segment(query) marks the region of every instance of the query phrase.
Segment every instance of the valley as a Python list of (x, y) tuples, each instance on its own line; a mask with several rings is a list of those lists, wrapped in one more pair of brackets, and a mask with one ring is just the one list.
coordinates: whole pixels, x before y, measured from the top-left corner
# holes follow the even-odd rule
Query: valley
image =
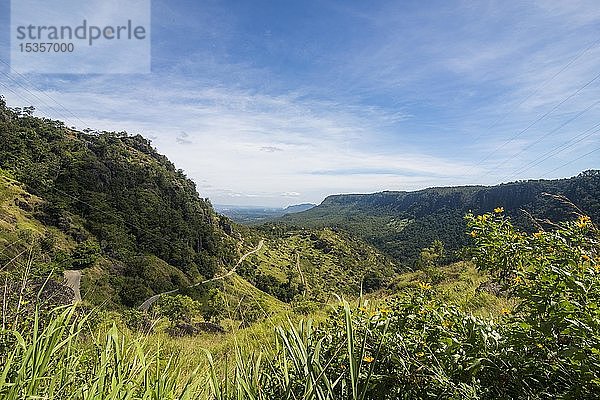
[[(11, 109), (2, 101), (0, 112), (0, 272), (4, 285), (2, 339), (0, 343), (0, 398), (19, 398), (20, 393), (50, 393), (57, 398), (144, 398), (213, 399), (296, 398), (311, 399), (374, 398), (467, 398), (471, 392), (482, 398), (513, 398), (521, 393), (582, 398), (600, 391), (600, 335), (597, 303), (600, 299), (598, 229), (595, 223), (600, 217), (600, 171), (590, 170), (571, 178), (512, 182), (494, 186), (436, 187), (422, 190), (328, 196), (320, 205), (307, 204), (282, 210), (223, 215), (199, 194), (193, 181), (141, 136), (110, 132), (81, 132), (54, 121)], [(91, 387), (78, 380), (82, 373), (92, 381)]]

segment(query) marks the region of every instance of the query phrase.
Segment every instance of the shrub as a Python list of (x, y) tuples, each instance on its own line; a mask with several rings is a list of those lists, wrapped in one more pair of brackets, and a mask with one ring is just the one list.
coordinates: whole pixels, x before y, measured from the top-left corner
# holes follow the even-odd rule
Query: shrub
[(600, 278), (600, 250), (598, 230), (588, 216), (579, 214), (576, 221), (562, 223), (551, 231), (540, 231), (530, 234), (517, 231), (499, 207), (495, 212), (477, 216), (468, 215), (467, 219), (475, 245), (473, 249), (474, 259), (481, 270), (488, 270), (518, 302), (507, 321), (507, 347), (515, 350), (507, 352), (506, 361), (514, 371), (514, 379), (522, 382), (523, 390), (549, 397), (583, 398), (589, 395), (600, 395)]
[(71, 269), (82, 269), (87, 268), (92, 266), (100, 256), (101, 252), (99, 244), (95, 241), (91, 240), (86, 240), (76, 246), (71, 255)]
[(174, 296), (162, 296), (158, 302), (158, 314), (165, 317), (174, 325), (179, 322), (189, 323), (198, 311), (199, 311), (200, 307), (199, 303), (187, 296), (181, 295)]

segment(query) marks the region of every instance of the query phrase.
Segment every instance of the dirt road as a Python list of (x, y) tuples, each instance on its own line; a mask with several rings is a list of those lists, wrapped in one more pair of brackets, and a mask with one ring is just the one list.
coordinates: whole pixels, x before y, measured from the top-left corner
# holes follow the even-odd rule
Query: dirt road
[(72, 289), (74, 293), (73, 301), (71, 302), (76, 303), (81, 301), (80, 286), (82, 273), (81, 270), (65, 270), (63, 273), (65, 285)]
[[(261, 239), (259, 243), (256, 248), (248, 252), (241, 256), (241, 257), (232, 269), (223, 275), (202, 281), (195, 284), (188, 286), (191, 288), (195, 287), (211, 282), (223, 279), (227, 277), (232, 275), (236, 270), (239, 265), (250, 255), (255, 253), (261, 249), (264, 243), (264, 239)], [(143, 311), (147, 311), (160, 297), (160, 296), (174, 293), (180, 289), (173, 290), (157, 294), (145, 300), (138, 308)]]

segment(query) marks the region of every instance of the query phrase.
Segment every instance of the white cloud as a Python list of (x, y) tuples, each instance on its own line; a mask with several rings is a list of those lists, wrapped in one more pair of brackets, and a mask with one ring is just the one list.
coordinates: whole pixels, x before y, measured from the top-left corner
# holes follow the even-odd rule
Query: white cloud
[[(557, 76), (557, 72), (597, 39), (597, 29), (590, 29), (600, 11), (595, 2), (543, 2), (528, 5), (495, 1), (480, 3), (449, 3), (428, 12), (408, 11), (395, 4), (360, 12), (345, 3), (332, 12), (351, 14), (365, 35), (348, 36), (348, 42), (321, 55), (318, 61), (325, 66), (303, 82), (297, 82), (251, 60), (227, 60), (225, 48), (216, 47), (214, 54), (206, 54), (206, 49), (171, 62), (169, 54), (157, 53), (163, 69), (149, 76), (109, 77), (105, 76), (61, 77), (27, 76), (46, 91), (35, 90), (21, 77), (0, 81), (15, 92), (6, 92), (10, 105), (36, 105), (42, 114), (66, 120), (74, 126), (111, 130), (125, 130), (152, 138), (155, 145), (197, 182), (201, 195), (211, 197), (215, 203), (285, 205), (287, 194), (298, 193), (298, 201), (318, 202), (329, 193), (419, 189), (427, 186), (495, 182), (589, 127), (599, 113), (596, 108), (539, 142), (548, 133), (592, 103), (600, 94), (598, 81), (542, 119), (536, 120), (596, 74), (600, 65), (600, 45), (591, 48)], [(221, 44), (234, 40), (233, 18), (220, 13), (212, 26), (207, 15), (199, 25), (204, 35)], [(591, 144), (584, 141), (528, 172), (535, 177)], [(160, 3), (172, 17), (193, 24), (188, 17)], [(584, 160), (569, 167), (573, 172), (590, 164)], [(55, 104), (46, 94), (59, 101), (70, 113)], [(533, 126), (520, 136), (519, 133), (533, 122)]]
[[(133, 82), (128, 86), (119, 86), (118, 93), (110, 79), (99, 78), (71, 86), (68, 91), (47, 93), (79, 117), (75, 119), (67, 112), (60, 113), (60, 107), (39, 107), (39, 113), (67, 120), (69, 124), (83, 128), (81, 120), (88, 126), (101, 130), (124, 130), (154, 138), (154, 144), (197, 182), (202, 195), (211, 197), (215, 203), (227, 203), (228, 198), (255, 198), (267, 204), (281, 205), (285, 197), (300, 197), (304, 192), (307, 201), (319, 201), (332, 191), (385, 190), (412, 181), (414, 176), (447, 176), (464, 172), (466, 166), (418, 152), (407, 147), (403, 154), (387, 153), (371, 144), (378, 132), (387, 129), (390, 120), (399, 118), (374, 107), (363, 111), (355, 107), (316, 100), (309, 100), (293, 95), (272, 96), (222, 88), (182, 89), (172, 81), (160, 88), (156, 82)], [(341, 171), (350, 169), (397, 170), (399, 176), (360, 176), (341, 173), (337, 176), (314, 175), (315, 170)], [(8, 93), (9, 104), (18, 105), (27, 103), (39, 104), (36, 98), (45, 99), (49, 105), (54, 105), (40, 91), (27, 92), (15, 87), (18, 96)], [(406, 180), (398, 180), (403, 170), (411, 177)], [(88, 91), (93, 87), (103, 89), (90, 96)]]

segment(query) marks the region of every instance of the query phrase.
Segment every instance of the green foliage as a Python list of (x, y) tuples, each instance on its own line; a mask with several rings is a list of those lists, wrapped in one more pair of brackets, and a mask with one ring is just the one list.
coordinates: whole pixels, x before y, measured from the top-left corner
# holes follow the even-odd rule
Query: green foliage
[(39, 398), (88, 400), (127, 399), (151, 400), (156, 399), (196, 399), (201, 391), (197, 371), (183, 371), (177, 363), (177, 357), (164, 355), (159, 348), (154, 348), (143, 340), (126, 339), (114, 325), (105, 333), (98, 334), (91, 343), (83, 341), (86, 318), (76, 318), (75, 307), (55, 309), (54, 315), (45, 327), (41, 327), (35, 313), (35, 323), (31, 330), (2, 332), (15, 336), (16, 344), (9, 353), (0, 355), (0, 398), (8, 400), (35, 399)]
[(440, 265), (440, 261), (444, 258), (445, 254), (444, 245), (440, 240), (434, 240), (430, 247), (421, 250), (419, 258), (419, 264), (421, 267), (438, 266)]
[[(176, 354), (166, 359), (142, 341), (127, 339), (114, 327), (94, 340), (91, 348), (77, 345), (82, 338), (80, 324), (69, 322), (69, 312), (58, 312), (44, 329), (33, 328), (18, 335), (12, 332), (18, 344), (13, 351), (5, 352), (0, 377), (0, 394), (8, 398), (57, 395), (61, 398), (121, 398), (125, 393), (132, 398), (267, 399), (512, 399), (562, 398), (593, 399), (600, 395), (600, 314), (597, 305), (600, 300), (599, 234), (589, 218), (582, 215), (574, 222), (562, 223), (553, 230), (531, 234), (518, 231), (499, 209), (495, 213), (467, 217), (474, 243), (472, 254), (478, 266), (505, 287), (515, 306), (491, 316), (477, 316), (444, 300), (429, 282), (418, 281), (376, 308), (362, 301), (356, 309), (345, 302), (332, 311), (327, 320), (317, 326), (309, 319), (275, 326), (275, 335), (247, 349), (237, 341), (222, 363), (217, 363), (209, 352), (207, 374), (195, 372), (179, 378), (181, 361)], [(189, 321), (197, 306), (192, 300), (183, 296), (166, 297), (161, 308), (175, 321)], [(304, 305), (295, 302), (300, 312)]]
[(439, 268), (441, 260), (444, 258), (445, 254), (444, 246), (442, 242), (438, 240), (434, 240), (430, 247), (423, 249), (420, 253), (417, 263), (418, 267), (426, 272), (428, 282), (438, 283), (442, 281), (445, 277)]
[(209, 289), (200, 306), (200, 311), (203, 318), (207, 321), (211, 321), (217, 323), (225, 316), (224, 310), (226, 309), (226, 305), (223, 300), (223, 294), (217, 287)]
[[(600, 398), (600, 238), (592, 219), (579, 212), (575, 221), (554, 224), (524, 217), (515, 211), (524, 207), (559, 222), (571, 219), (574, 208), (539, 193), (562, 193), (572, 197), (596, 219), (599, 213), (598, 192), (600, 173), (592, 170), (568, 180), (520, 182), (494, 187), (435, 188), (413, 193), (396, 192), (328, 197), (322, 205), (284, 221), (313, 227), (296, 230), (282, 224), (263, 226), (259, 232), (237, 226), (214, 212), (209, 202), (199, 197), (192, 183), (142, 137), (118, 133), (83, 133), (67, 129), (62, 123), (33, 117), (33, 109), (10, 110), (0, 98), (0, 258), (4, 285), (0, 339), (0, 398), (128, 399), (241, 399), (554, 398)], [(115, 326), (100, 329), (80, 308), (52, 308), (50, 304), (71, 302), (71, 296), (54, 273), (62, 267), (85, 269), (86, 288), (98, 288), (96, 298), (134, 307), (153, 294), (178, 289), (181, 295), (161, 297), (156, 311), (175, 325), (196, 329), (193, 319), (242, 321), (242, 327), (263, 319), (265, 327), (282, 309), (306, 316), (319, 312), (330, 291), (351, 295), (385, 289), (398, 291), (374, 308), (361, 300), (357, 309), (344, 302), (319, 326), (308, 319), (275, 325), (275, 333), (248, 351), (239, 343), (232, 347), (233, 364), (216, 364), (209, 353), (207, 375), (185, 370), (178, 352), (170, 356), (144, 339), (127, 336)], [(265, 247), (238, 266), (236, 274), (198, 289), (188, 285), (211, 276), (222, 267), (234, 265), (243, 241), (256, 243), (262, 235), (267, 237)], [(327, 224), (352, 230), (407, 266), (416, 265), (423, 270), (397, 277), (388, 287), (395, 266), (376, 249), (336, 228), (314, 229)], [(470, 253), (481, 274), (442, 265), (471, 239)], [(146, 314), (130, 309), (121, 318), (130, 329), (148, 334), (153, 325)], [(484, 273), (491, 278), (488, 286), (500, 287), (501, 300), (485, 292)], [(504, 203), (510, 220), (502, 208), (479, 216), (463, 213), (491, 208)]]
[[(139, 261), (139, 257), (151, 255), (182, 272), (184, 278), (170, 279), (167, 284), (183, 288), (187, 281), (210, 277), (223, 265), (231, 266), (236, 261), (237, 253), (231, 227), (225, 220), (216, 214), (208, 201), (199, 197), (193, 182), (164, 157), (156, 152), (144, 137), (112, 132), (79, 132), (67, 128), (60, 122), (34, 117), (31, 112), (9, 109), (2, 98), (0, 105), (0, 167), (3, 171), (2, 183), (10, 181), (7, 174), (27, 185), (27, 191), (44, 199), (37, 203), (19, 198), (18, 203), (45, 225), (56, 227), (78, 244), (71, 255), (72, 264), (69, 268), (90, 268), (100, 257), (113, 261), (108, 264), (129, 266)], [(162, 289), (159, 284), (146, 284), (145, 268), (113, 268), (110, 272), (112, 276), (123, 276), (124, 279), (113, 279), (111, 283), (121, 295), (112, 301), (133, 305), (141, 299), (134, 293), (154, 293)]]
[(279, 223), (291, 227), (317, 228), (328, 227), (343, 229), (361, 238), (395, 260), (397, 264), (405, 269), (414, 267), (418, 260), (422, 249), (428, 247), (436, 239), (445, 245), (446, 255), (441, 261), (447, 263), (461, 259), (459, 250), (469, 242), (463, 233), (467, 227), (463, 216), (468, 212), (483, 213), (502, 204), (518, 228), (530, 232), (535, 229), (524, 209), (535, 217), (549, 219), (556, 222), (570, 220), (572, 208), (543, 193), (561, 194), (574, 201), (578, 207), (587, 211), (594, 221), (600, 219), (600, 202), (597, 194), (600, 190), (600, 170), (582, 172), (579, 176), (570, 179), (521, 181), (489, 187), (475, 186), (431, 188), (413, 192), (402, 192), (388, 191), (371, 194), (335, 195), (327, 197), (320, 205), (304, 212), (288, 215), (279, 219)]
[(528, 234), (516, 231), (510, 222), (502, 213), (502, 209), (496, 209), (495, 213), (475, 217), (471, 215), (467, 217), (475, 243), (474, 257), (477, 263), (484, 269), (491, 269), (501, 282), (519, 301), (511, 321), (512, 334), (509, 338), (511, 346), (521, 349), (518, 366), (520, 374), (530, 379), (532, 388), (542, 390), (539, 386), (546, 387), (550, 394), (557, 393), (574, 398), (580, 398), (587, 393), (600, 393), (600, 279), (600, 244), (598, 231), (588, 216), (579, 215), (577, 221), (560, 224), (556, 229)]
[(88, 239), (84, 242), (78, 244), (72, 252), (70, 256), (71, 260), (71, 269), (82, 269), (91, 267), (97, 260), (100, 257), (101, 251), (99, 244), (93, 240)]
[(147, 313), (136, 309), (127, 309), (122, 311), (122, 318), (126, 326), (131, 330), (135, 332), (139, 332), (150, 333), (153, 327), (153, 323), (150, 319)]
[(319, 310), (322, 305), (314, 301), (306, 300), (299, 300), (292, 303), (292, 309), (295, 313), (307, 316), (313, 314)]
[(238, 273), (258, 288), (286, 302), (301, 298), (325, 302), (334, 293), (355, 296), (360, 295), (362, 287), (363, 292), (370, 292), (383, 288), (394, 274), (394, 264), (370, 245), (345, 233), (330, 229), (292, 230), (274, 233), (267, 225), (261, 231), (268, 237), (262, 250), (249, 257), (238, 267)]
[(190, 323), (193, 317), (200, 309), (199, 303), (187, 296), (180, 295), (170, 296), (161, 296), (157, 306), (158, 310), (158, 314), (164, 316), (170, 321), (172, 325), (178, 322), (183, 322)]
[[(423, 284), (421, 289), (376, 310), (361, 307), (353, 312), (349, 321), (347, 315), (336, 313), (323, 328), (323, 336), (328, 343), (325, 358), (331, 357), (336, 346), (345, 340), (342, 329), (350, 323), (363, 339), (355, 344), (365, 349), (364, 360), (369, 361), (372, 372), (367, 398), (395, 399), (400, 398), (467, 398), (469, 393), (477, 389), (473, 386), (483, 358), (494, 352), (501, 337), (494, 322), (463, 313), (456, 307), (449, 307), (436, 301), (428, 293), (430, 286)], [(335, 360), (333, 369), (344, 370), (352, 360), (343, 357)]]

